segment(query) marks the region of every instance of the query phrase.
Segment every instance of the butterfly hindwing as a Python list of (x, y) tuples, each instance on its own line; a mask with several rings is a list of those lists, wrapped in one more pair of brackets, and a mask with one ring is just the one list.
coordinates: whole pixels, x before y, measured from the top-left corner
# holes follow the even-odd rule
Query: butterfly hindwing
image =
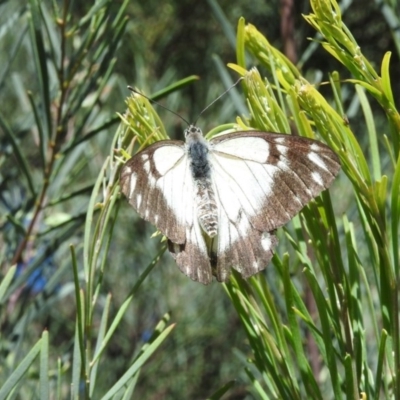
[(168, 248), (171, 254), (174, 258), (180, 270), (187, 276), (193, 280), (205, 284), (211, 283), (212, 279), (212, 270), (210, 261), (208, 248), (207, 248), (204, 235), (198, 222), (195, 222), (192, 226), (188, 227), (186, 233), (186, 240), (184, 244), (178, 244), (174, 243), (170, 240), (168, 240)]

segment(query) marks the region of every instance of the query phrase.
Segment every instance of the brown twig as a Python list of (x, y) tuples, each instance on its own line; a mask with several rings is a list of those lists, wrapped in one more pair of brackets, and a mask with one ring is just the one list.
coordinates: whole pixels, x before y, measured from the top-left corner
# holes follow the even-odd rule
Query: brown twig
[(283, 44), (284, 54), (288, 57), (291, 62), (296, 63), (298, 59), (297, 54), (295, 41), (294, 36), (294, 4), (293, 0), (281, 0), (281, 33)]

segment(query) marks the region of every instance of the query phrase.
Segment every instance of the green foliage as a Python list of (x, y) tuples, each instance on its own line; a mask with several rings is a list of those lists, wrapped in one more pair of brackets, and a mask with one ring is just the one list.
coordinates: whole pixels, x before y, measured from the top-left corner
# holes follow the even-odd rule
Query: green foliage
[[(399, 298), (399, 216), (399, 115), (394, 104), (388, 70), (390, 54), (386, 54), (382, 62), (381, 77), (372, 67), (341, 19), (341, 14), (336, 1), (311, 1), (313, 13), (304, 18), (323, 36), (322, 46), (345, 66), (356, 79), (347, 80), (347, 84), (353, 84), (362, 105), (368, 131), (368, 155), (361, 147), (345, 118), (340, 112), (344, 107), (341, 103), (336, 111), (283, 55), (278, 52), (253, 26), (239, 22), (238, 66), (231, 66), (245, 77), (245, 84), (251, 117), (247, 123), (263, 130), (282, 130), (281, 112), (275, 112), (278, 104), (282, 110), (289, 109), (293, 122), (301, 135), (311, 136), (314, 126), (329, 145), (339, 154), (346, 179), (342, 178), (338, 185), (352, 185), (359, 215), (350, 217), (344, 208), (342, 218), (335, 218), (334, 205), (340, 205), (339, 199), (332, 202), (328, 192), (305, 208), (295, 223), (295, 232), (285, 231), (301, 263), (296, 267), (287, 254), (281, 259), (276, 254), (273, 262), (280, 280), (276, 283), (285, 302), (280, 309), (270, 291), (271, 283), (261, 274), (243, 283), (238, 276), (226, 288), (242, 320), (254, 353), (254, 366), (264, 386), (254, 386), (261, 397), (296, 398), (351, 398), (400, 398), (400, 385), (398, 372), (400, 367)], [(377, 136), (367, 96), (361, 87), (377, 100), (387, 116), (389, 137), (385, 135)], [(266, 80), (264, 85), (257, 71), (245, 71), (244, 49), (248, 50), (271, 73), (272, 83)], [(332, 74), (331, 84), (334, 93), (341, 89), (337, 74)], [(319, 366), (306, 353), (312, 347), (316, 347)], [(314, 305), (314, 314), (309, 311), (310, 303)], [(255, 374), (249, 370), (249, 376), (255, 380)], [(383, 155), (386, 151), (390, 154), (390, 160)]]
[[(52, 10), (39, 0), (30, 0), (29, 6), (15, 2), (6, 6), (16, 22), (4, 25), (0, 38), (11, 36), (10, 55), (0, 74), (5, 101), (0, 116), (0, 125), (5, 137), (4, 155), (0, 155), (2, 204), (0, 219), (3, 234), (0, 263), (9, 266), (1, 276), (0, 288), (1, 326), (0, 350), (4, 360), (0, 366), (0, 398), (48, 398), (125, 399), (152, 394), (169, 398), (207, 397), (217, 399), (235, 391), (234, 379), (242, 380), (240, 398), (334, 399), (400, 399), (400, 342), (399, 322), (400, 118), (396, 109), (389, 71), (390, 53), (384, 55), (379, 72), (368, 60), (345, 24), (335, 0), (311, 0), (312, 13), (304, 18), (321, 35), (318, 40), (324, 49), (344, 66), (351, 78), (343, 81), (337, 72), (330, 73), (329, 84), (334, 99), (331, 104), (256, 28), (240, 19), (237, 34), (237, 64), (229, 64), (243, 78), (244, 99), (231, 90), (232, 102), (242, 114), (235, 122), (214, 128), (209, 134), (252, 128), (288, 133), (294, 129), (301, 135), (313, 138), (316, 133), (339, 154), (343, 172), (329, 192), (325, 192), (280, 232), (280, 245), (268, 270), (244, 282), (236, 273), (229, 284), (223, 285), (229, 304), (219, 285), (203, 288), (173, 273), (173, 267), (152, 272), (165, 250), (164, 243), (139, 241), (144, 231), (138, 220), (128, 236), (121, 233), (119, 221), (134, 218), (132, 210), (120, 209), (119, 168), (134, 146), (135, 151), (169, 134), (149, 101), (136, 93), (127, 98), (127, 111), (116, 117), (125, 95), (116, 91), (119, 81), (114, 69), (126, 25), (127, 0), (118, 6), (109, 0), (97, 2), (74, 21), (70, 2), (52, 3)], [(342, 92), (351, 89), (361, 106), (367, 133), (354, 132), (346, 117)], [(157, 100), (197, 80), (192, 76), (164, 86), (150, 97)], [(174, 302), (155, 310), (150, 324), (143, 324), (145, 310), (158, 308), (151, 299), (167, 292)], [(190, 340), (217, 343), (217, 347), (204, 347), (204, 354), (190, 353), (182, 344)], [(370, 99), (375, 99), (386, 117), (386, 127), (378, 129)], [(217, 2), (209, 1), (228, 38), (232, 31)], [(14, 74), (12, 86), (7, 79), (14, 63), (27, 60), (26, 51), (32, 61)], [(143, 325), (152, 331), (146, 340), (138, 340), (130, 331)], [(187, 330), (178, 330), (185, 322), (180, 310), (185, 307), (199, 321), (187, 323)], [(215, 58), (217, 69), (228, 87), (230, 79), (219, 57)], [(125, 279), (124, 257), (140, 266)], [(204, 309), (212, 309), (212, 324), (206, 327), (201, 318)], [(45, 290), (40, 285), (45, 265), (49, 270)], [(234, 308), (241, 323), (241, 329), (228, 311)], [(225, 373), (219, 372), (222, 354), (227, 365)], [(145, 32), (159, 38), (161, 29)], [(175, 373), (179, 362), (186, 374)], [(164, 375), (165, 364), (173, 370)], [(144, 62), (143, 53), (135, 61)], [(260, 69), (247, 68), (257, 63)], [(171, 10), (164, 4), (166, 16)]]
[[(127, 399), (134, 388), (141, 367), (173, 329), (167, 313), (155, 328), (151, 338), (132, 357), (129, 369), (107, 388), (103, 384), (101, 392), (95, 391), (99, 370), (103, 376), (108, 364), (100, 364), (102, 356), (141, 284), (157, 262), (164, 249), (154, 259), (139, 277), (109, 325), (111, 296), (105, 296), (102, 291), (103, 275), (118, 210), (118, 162), (114, 162), (112, 152), (109, 157), (100, 157), (104, 165), (96, 175), (84, 173), (105, 137), (98, 137), (118, 121), (114, 108), (109, 114), (101, 104), (111, 100), (107, 93), (111, 88), (115, 57), (127, 20), (124, 16), (127, 1), (120, 5), (117, 14), (110, 0), (97, 3), (76, 21), (70, 19), (69, 1), (64, 2), (60, 10), (55, 2), (51, 11), (41, 1), (31, 0), (28, 8), (20, 5), (18, 20), (27, 22), (30, 29), (24, 30), (13, 51), (10, 63), (22, 55), (23, 46), (27, 46), (33, 58), (35, 71), (21, 70), (16, 79), (22, 80), (31, 75), (35, 76), (25, 102), (31, 106), (28, 110), (7, 110), (10, 116), (0, 115), (0, 123), (10, 147), (9, 158), (1, 158), (2, 168), (3, 211), (6, 218), (2, 218), (4, 250), (1, 254), (14, 264), (5, 275), (0, 286), (2, 336), (1, 347), (5, 360), (0, 369), (0, 399), (24, 396), (31, 391), (39, 398), (66, 398), (66, 388), (71, 387), (71, 398), (114, 398), (124, 392)], [(50, 353), (48, 331), (44, 331), (40, 340), (29, 350), (26, 346), (35, 337), (35, 332), (27, 328), (48, 307), (70, 298), (72, 286), (59, 287), (60, 276), (65, 275), (72, 266), (74, 279), (76, 310), (62, 310), (76, 314), (75, 333), (58, 351), (62, 354), (73, 339), (72, 360), (58, 360), (58, 368), (55, 372), (54, 355)], [(12, 178), (17, 164), (29, 190), (19, 197)], [(25, 129), (34, 132), (34, 140), (31, 146), (26, 145)], [(84, 222), (83, 244), (78, 243), (75, 235), (81, 230)], [(32, 166), (33, 154), (35, 147), (40, 154), (39, 162)], [(6, 27), (6, 34), (13, 35), (18, 28), (11, 24)], [(101, 318), (97, 328), (97, 314), (101, 309)], [(50, 279), (45, 291), (43, 282)], [(116, 143), (107, 140), (112, 149)], [(66, 245), (71, 239), (75, 244)], [(46, 263), (49, 271), (43, 271)], [(79, 180), (81, 187), (75, 185)]]

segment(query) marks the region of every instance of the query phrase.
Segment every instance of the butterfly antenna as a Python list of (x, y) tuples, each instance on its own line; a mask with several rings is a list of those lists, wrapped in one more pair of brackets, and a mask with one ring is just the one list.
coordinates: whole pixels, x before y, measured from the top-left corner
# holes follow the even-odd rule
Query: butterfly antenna
[(132, 87), (131, 86), (127, 86), (129, 90), (145, 98), (151, 102), (151, 103), (155, 104), (168, 111), (175, 115), (185, 122), (189, 127), (190, 123), (180, 115), (167, 107), (156, 101), (141, 93)]
[(207, 110), (216, 102), (228, 92), (237, 85), (240, 81), (244, 79), (243, 77), (240, 77), (235, 83), (228, 88), (221, 94), (215, 99), (206, 107), (202, 110), (196, 119), (194, 123), (195, 126), (198, 120), (206, 110)]

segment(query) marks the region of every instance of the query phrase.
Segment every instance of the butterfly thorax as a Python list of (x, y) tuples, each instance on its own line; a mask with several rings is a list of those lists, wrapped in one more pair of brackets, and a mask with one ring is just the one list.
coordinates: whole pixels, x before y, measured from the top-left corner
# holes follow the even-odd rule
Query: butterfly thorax
[(204, 231), (209, 237), (213, 237), (217, 234), (218, 224), (218, 211), (214, 191), (212, 186), (210, 162), (208, 157), (209, 149), (209, 144), (204, 138), (201, 130), (197, 127), (190, 125), (185, 131), (186, 143), (190, 164), (191, 173), (195, 184), (196, 190), (195, 194), (197, 207), (197, 216), (201, 226)]
[(191, 125), (188, 129), (185, 130), (186, 143), (188, 150), (188, 154), (190, 158), (190, 166), (192, 175), (194, 179), (209, 178), (210, 176), (210, 166), (208, 158), (209, 146), (208, 142), (204, 138), (201, 130), (195, 126)]

